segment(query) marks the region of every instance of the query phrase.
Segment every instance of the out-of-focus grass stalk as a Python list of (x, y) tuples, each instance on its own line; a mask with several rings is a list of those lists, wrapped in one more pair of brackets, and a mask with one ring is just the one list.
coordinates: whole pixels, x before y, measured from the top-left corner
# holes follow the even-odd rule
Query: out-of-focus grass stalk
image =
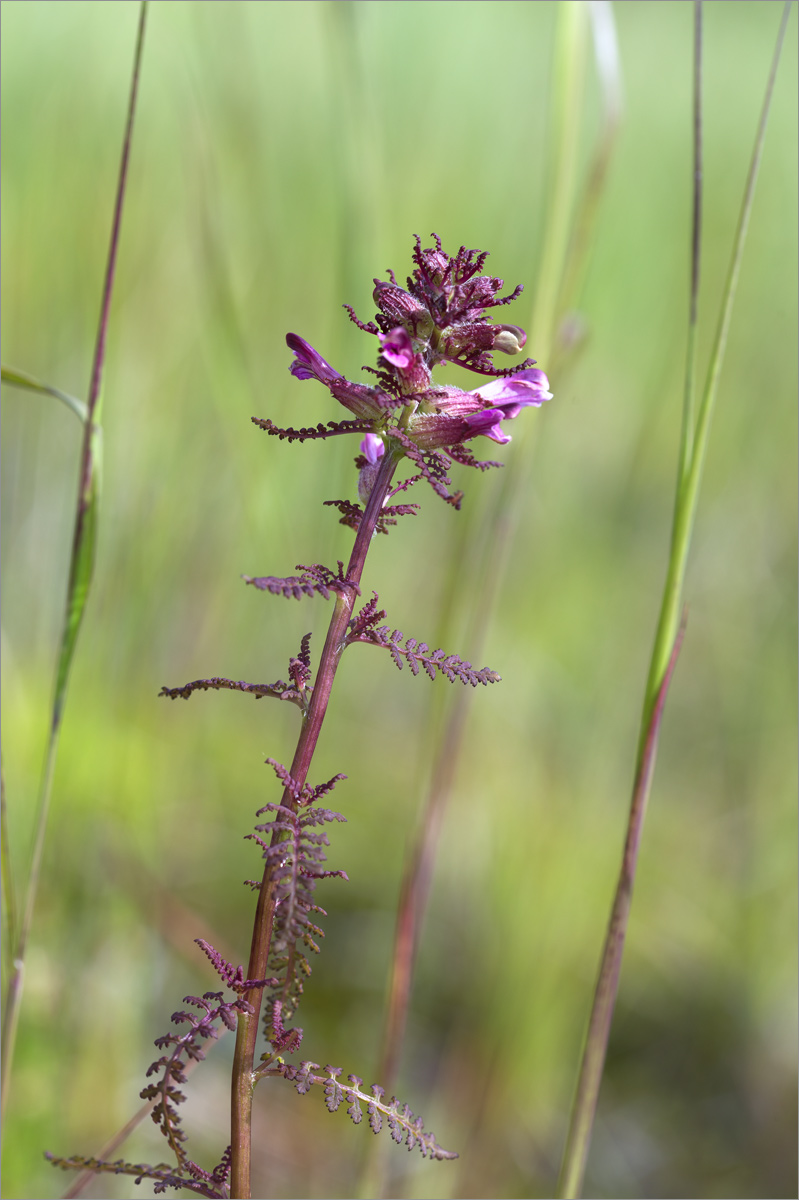
[(142, 53), (148, 0), (142, 0), (140, 12), (127, 116), (97, 334), (86, 406), (59, 389), (41, 384), (23, 371), (3, 370), (3, 380), (14, 385), (56, 397), (68, 405), (82, 421), (84, 429), (77, 506), (65, 610), (56, 673), (49, 732), (40, 787), (32, 853), (20, 920), (15, 933), (14, 958), (8, 985), (2, 1029), (2, 1110), (4, 1114), (8, 1097), (15, 1040), (23, 987), (25, 956), (35, 908), (60, 731), (71, 664), (91, 582), (95, 556), (101, 477), (102, 430), (101, 426), (102, 388), (108, 320), (113, 290)]
[[(599, 79), (602, 108), (602, 120), (597, 143), (571, 229), (565, 261), (562, 266), (560, 284), (554, 309), (555, 320), (560, 320), (579, 297), (589, 262), (608, 168), (610, 164), (623, 110), (622, 79), (617, 32), (610, 0), (588, 0), (595, 65)], [(553, 345), (551, 340), (540, 348), (535, 341), (536, 353), (547, 354), (546, 367), (551, 372), (557, 364), (558, 352), (561, 348), (557, 342)], [(554, 366), (550, 358), (554, 352), (556, 360)]]
[(564, 1200), (572, 1200), (581, 1194), (619, 978), (642, 827), (655, 763), (658, 733), (667, 691), (681, 642), (680, 609), (687, 562), (711, 420), (726, 343), (775, 79), (790, 8), (790, 0), (784, 7), (747, 180), (707, 376), (698, 411), (694, 420), (696, 330), (701, 238), (702, 122), (701, 99), (701, 0), (695, 1), (694, 141), (693, 231), (692, 235), (689, 328), (681, 442), (670, 554), (660, 613), (645, 692), (633, 790), (625, 848), (605, 942), (564, 1153), (557, 1194)]
[[(331, 74), (337, 81), (340, 89), (337, 105), (331, 106), (329, 119), (333, 122), (332, 134), (340, 151), (333, 158), (334, 177), (330, 195), (338, 197), (337, 236), (334, 252), (334, 271), (343, 295), (354, 298), (365, 273), (364, 264), (370, 261), (376, 225), (385, 203), (380, 191), (382, 147), (380, 133), (373, 125), (373, 109), (365, 78), (359, 40), (364, 17), (359, 5), (352, 0), (338, 0), (322, 7)], [(370, 160), (370, 169), (363, 169), (366, 160)], [(371, 134), (371, 141), (366, 133), (367, 128)]]
[(571, 239), (572, 215), (575, 206), (585, 79), (589, 5), (581, 0), (568, 0), (558, 6), (558, 19), (554, 55), (552, 111), (552, 158), (550, 169), (552, 182), (549, 190), (541, 261), (538, 272), (528, 343), (548, 371), (552, 369), (548, 359), (553, 345), (558, 314), (556, 308), (564, 280), (564, 269)]
[[(620, 71), (614, 18), (609, 0), (567, 0), (559, 5), (554, 56), (550, 189), (543, 243), (545, 250), (536, 288), (528, 345), (547, 371), (551, 371), (558, 323), (576, 295), (590, 250), (596, 217), (621, 113)], [(416, 955), (430, 888), (440, 832), (454, 780), (470, 707), (471, 693), (462, 692), (447, 705), (439, 693), (432, 698), (433, 714), (427, 723), (435, 749), (427, 793), (405, 861), (398, 912), (380, 1060), (376, 1077), (389, 1093), (395, 1089), (411, 993)], [(449, 644), (462, 598), (467, 595), (471, 609), (466, 645), (475, 662), (480, 657), (518, 521), (520, 499), (529, 479), (530, 459), (518, 445), (505, 470), (493, 509), (483, 515), (479, 530), (473, 529), (473, 507), (459, 516), (459, 536), (451, 557), (447, 591), (440, 613), (437, 644)], [(602, 127), (583, 190), (578, 196), (578, 167), (583, 118), (583, 100), (589, 19), (602, 94)], [(370, 1147), (360, 1181), (359, 1196), (384, 1195), (386, 1179), (384, 1146), (375, 1140)]]
[(8, 831), (8, 821), (5, 794), (4, 776), (0, 765), (0, 857), (2, 869), (2, 888), (4, 923), (3, 967), (5, 978), (10, 978), (13, 969), (14, 949), (17, 926), (16, 895), (13, 882)]

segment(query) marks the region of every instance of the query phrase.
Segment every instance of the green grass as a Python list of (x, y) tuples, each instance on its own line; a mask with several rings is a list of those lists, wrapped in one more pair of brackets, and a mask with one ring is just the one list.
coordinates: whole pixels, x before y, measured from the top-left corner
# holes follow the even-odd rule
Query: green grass
[[(359, 3), (352, 47), (342, 4), (152, 6), (106, 374), (104, 509), (93, 593), (71, 680), (22, 1019), (4, 1174), (4, 1196), (56, 1196), (66, 1183), (41, 1161), (41, 1150), (91, 1152), (132, 1113), (156, 1037), (185, 992), (211, 987), (211, 975), (178, 919), (181, 904), (246, 958), (255, 856), (243, 838), (271, 783), (262, 757), (290, 754), (297, 714), (241, 696), (198, 696), (187, 705), (156, 700), (158, 688), (207, 674), (273, 680), (308, 628), (321, 638), (329, 615), (323, 600), (288, 604), (243, 587), (239, 574), (290, 573), (295, 563), (342, 558), (350, 540), (320, 500), (352, 494), (354, 444), (281, 446), (250, 426), (251, 414), (300, 425), (331, 418), (323, 391), (290, 379), (284, 332), (298, 331), (349, 375), (367, 354), (341, 303), (370, 318), (372, 276), (407, 271), (412, 233), (491, 249), (490, 270), (527, 290), (512, 319), (528, 324), (541, 249), (554, 4)], [(510, 445), (534, 456), (530, 488), (485, 658), (504, 682), (476, 696), (423, 943), (400, 1092), (463, 1159), (453, 1168), (393, 1158), (406, 1195), (551, 1195), (624, 824), (641, 693), (662, 584), (678, 445), (687, 300), (690, 136), (690, 6), (617, 5), (627, 108), (581, 307), (589, 335), (574, 366), (551, 380), (557, 399), (533, 417), (537, 436)], [(796, 49), (790, 43), (780, 75), (721, 386), (687, 584), (689, 624), (665, 719), (587, 1188), (592, 1195), (789, 1196), (795, 1185), (796, 412)], [(3, 360), (77, 397), (86, 392), (137, 12), (136, 3), (7, 3), (3, 7)], [(364, 649), (343, 664), (314, 775), (349, 774), (336, 798), (350, 823), (337, 832), (329, 860), (352, 880), (323, 889), (329, 935), (304, 1004), (305, 1050), (372, 1079), (403, 846), (415, 809), (428, 685)], [(3, 403), (3, 607), (4, 771), (17, 879), (26, 860), (65, 584), (81, 430), (53, 400), (8, 390)], [(718, 303), (780, 5), (706, 5), (706, 169), (703, 304)], [(285, 1091), (262, 1096), (263, 1195), (350, 1194), (364, 1132)], [(396, 627), (432, 638), (458, 516), (424, 495), (424, 512), (375, 545), (367, 573)], [(199, 1075), (195, 1112), (211, 1153), (223, 1144), (227, 1096)], [(468, 474), (466, 506), (484, 505), (501, 480)], [(125, 1156), (161, 1158), (160, 1142), (144, 1130)]]

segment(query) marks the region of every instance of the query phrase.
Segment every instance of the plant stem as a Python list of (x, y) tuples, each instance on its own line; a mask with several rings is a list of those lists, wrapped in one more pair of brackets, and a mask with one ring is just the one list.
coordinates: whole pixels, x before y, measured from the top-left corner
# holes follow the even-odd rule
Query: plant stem
[(557, 1191), (559, 1198), (575, 1198), (580, 1195), (601, 1082), (617, 991), (644, 819), (654, 770), (659, 733), (666, 697), (682, 641), (684, 627), (679, 631), (646, 733), (643, 752), (638, 763), (633, 790), (626, 838), (621, 867), (604, 946), (591, 1014)]
[[(727, 340), (756, 183), (763, 148), (770, 105), (785, 32), (791, 8), (791, 0), (787, 0), (784, 6), (757, 130), (717, 326), (706, 379), (693, 431), (683, 434), (669, 563), (647, 689), (647, 703), (651, 712), (664, 673), (679, 622), (680, 604), (710, 427)], [(694, 404), (691, 389), (687, 386), (686, 411)], [(695, 167), (695, 188), (699, 186), (702, 170)], [(699, 137), (695, 134), (697, 155), (701, 145)], [(641, 738), (642, 743), (647, 722), (643, 721)], [(699, 253), (695, 240), (694, 256)]]
[(680, 607), (710, 425), (724, 353), (775, 79), (791, 4), (785, 3), (756, 136), (708, 373), (698, 413), (694, 420), (694, 372), (699, 274), (702, 166), (701, 161), (701, 0), (695, 2), (693, 222), (688, 342), (681, 442), (669, 559), (643, 704), (634, 784), (623, 860), (605, 942), (584, 1049), (559, 1180), (558, 1197), (573, 1200), (581, 1194), (619, 978), (641, 832), (654, 765), (662, 711), (681, 640)]
[[(368, 550), (401, 453), (389, 447), (384, 456), (357, 533), (345, 576), (348, 587), (337, 594), (334, 609), (317, 672), (310, 705), (303, 721), (290, 772), (293, 781), (300, 787), (305, 783), (326, 713), (334, 679), (345, 643), (347, 627), (352, 616)], [(251, 1196), (251, 1115), (254, 1084), (253, 1067), (263, 989), (258, 987), (246, 994), (254, 1012), (239, 1016), (231, 1086), (231, 1143), (232, 1151), (231, 1196), (245, 1200)], [(248, 979), (262, 979), (266, 977), (275, 907), (271, 863), (267, 862), (260, 887), (247, 974)], [(297, 801), (291, 790), (286, 788), (281, 801), (282, 806), (296, 810)], [(272, 844), (280, 837), (276, 830)]]
[[(61, 724), (71, 664), (92, 578), (96, 541), (100, 480), (101, 442), (101, 395), (109, 314), (114, 282), (141, 63), (148, 0), (142, 0), (140, 12), (129, 99), (98, 327), (85, 418), (77, 507), (65, 611), (56, 674), (48, 740), (40, 786), (38, 810), (25, 898), (14, 950), (13, 970), (9, 982), (2, 1031), (2, 1110), (4, 1114), (9, 1092), (11, 1070), (24, 978), (24, 963), (38, 889)], [(45, 389), (67, 402), (66, 396), (55, 389)], [(81, 416), (81, 408), (72, 404), (74, 411)], [(17, 372), (16, 385), (22, 377)]]

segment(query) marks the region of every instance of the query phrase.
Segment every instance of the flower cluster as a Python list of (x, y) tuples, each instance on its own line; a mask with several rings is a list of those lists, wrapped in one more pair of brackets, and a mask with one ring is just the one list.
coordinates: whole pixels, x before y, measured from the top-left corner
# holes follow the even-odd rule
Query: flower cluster
[[(340, 374), (306, 340), (291, 332), (286, 340), (295, 357), (290, 369), (295, 378), (319, 380), (357, 420), (331, 426), (328, 435), (353, 431), (353, 424), (367, 434), (361, 446), (364, 457), (359, 488), (362, 499), (367, 495), (386, 445), (391, 442), (424, 455), (452, 449), (479, 435), (504, 445), (511, 440), (501, 423), (551, 398), (547, 377), (529, 358), (517, 370), (495, 368), (491, 353), (519, 354), (526, 342), (525, 332), (517, 326), (493, 323), (487, 311), (510, 303), (523, 291), (520, 285), (507, 297), (499, 297), (503, 280), (480, 274), (488, 254), (461, 247), (454, 258), (442, 251), (440, 239), (434, 234), (434, 247), (423, 248), (417, 235), (413, 256), (414, 270), (403, 289), (389, 270), (389, 282), (375, 280), (374, 299), (378, 309), (374, 322), (362, 323), (348, 305), (349, 316), (360, 329), (379, 338), (378, 370), (368, 368), (377, 378), (373, 385), (352, 382)], [(434, 366), (447, 360), (492, 379), (473, 391), (433, 384)], [(451, 454), (461, 462), (472, 462), (469, 452)]]

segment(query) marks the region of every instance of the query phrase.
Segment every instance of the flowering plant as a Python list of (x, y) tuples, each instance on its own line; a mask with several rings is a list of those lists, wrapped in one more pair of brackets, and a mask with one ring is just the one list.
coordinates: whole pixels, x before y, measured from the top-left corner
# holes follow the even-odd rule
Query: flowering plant
[[(188, 1032), (167, 1034), (155, 1043), (163, 1052), (147, 1073), (157, 1078), (141, 1092), (176, 1158), (175, 1168), (73, 1158), (52, 1160), (58, 1165), (129, 1174), (154, 1179), (157, 1193), (171, 1187), (210, 1197), (250, 1197), (252, 1097), (256, 1083), (268, 1076), (289, 1079), (301, 1094), (320, 1084), (331, 1112), (344, 1101), (354, 1123), (362, 1121), (364, 1103), (374, 1133), (386, 1122), (394, 1140), (438, 1159), (453, 1158), (404, 1104), (385, 1100), (379, 1084), (366, 1091), (354, 1073), (340, 1083), (341, 1068), (285, 1061), (301, 1046), (303, 1029), (291, 1026), (311, 970), (308, 955), (319, 951), (321, 909), (314, 896), (317, 881), (346, 874), (325, 869), (326, 826), (346, 818), (318, 803), (345, 775), (311, 786), (308, 775), (343, 649), (357, 641), (386, 648), (397, 665), (477, 686), (497, 682), (500, 675), (389, 628), (376, 591), (356, 612), (366, 555), (374, 532), (385, 533), (402, 516), (415, 514), (418, 505), (388, 503), (421, 479), (457, 509), (463, 492), (450, 492), (452, 463), (484, 469), (502, 464), (477, 460), (465, 443), (480, 435), (503, 445), (511, 440), (501, 424), (551, 398), (546, 377), (528, 358), (517, 370), (494, 367), (492, 352), (519, 353), (527, 340), (519, 326), (492, 323), (487, 311), (510, 303), (522, 289), (500, 298), (503, 281), (480, 273), (488, 255), (461, 247), (454, 257), (445, 254), (438, 236), (428, 249), (416, 238), (413, 273), (404, 290), (389, 271), (390, 283), (375, 281), (376, 320), (363, 324), (348, 307), (353, 322), (380, 342), (373, 385), (347, 381), (301, 336), (288, 334), (292, 376), (320, 381), (354, 417), (308, 428), (279, 428), (266, 419), (253, 418), (254, 423), (276, 437), (294, 442), (360, 432), (358, 503), (349, 500), (327, 501), (357, 535), (347, 567), (299, 566), (300, 576), (243, 577), (258, 589), (290, 597), (318, 594), (334, 598), (334, 610), (314, 679), (308, 633), (289, 663), (289, 680), (260, 685), (214, 676), (162, 691), (162, 696), (187, 699), (194, 691), (225, 688), (292, 702), (301, 710), (302, 724), (291, 768), (267, 758), (283, 788), (281, 799), (258, 810), (270, 818), (248, 835), (262, 849), (263, 878), (249, 882), (258, 895), (248, 967), (233, 967), (207, 941), (197, 940), (227, 990), (184, 999), (189, 1008), (172, 1015)], [(189, 1059), (202, 1060), (202, 1040), (217, 1037), (221, 1026), (236, 1030), (231, 1109), (231, 1139), (218, 1164), (209, 1172), (188, 1157), (178, 1112)], [(490, 379), (472, 392), (432, 383), (432, 369), (449, 360)], [(415, 473), (392, 487), (395, 470), (406, 457)], [(260, 1011), (267, 1048), (255, 1065)]]
[[(463, 443), (480, 434), (504, 445), (512, 439), (501, 427), (502, 421), (514, 418), (526, 407), (538, 405), (551, 398), (546, 375), (527, 358), (517, 370), (494, 367), (491, 351), (517, 355), (525, 345), (526, 335), (519, 326), (491, 323), (485, 311), (510, 303), (523, 291), (520, 285), (507, 297), (498, 296), (504, 281), (480, 273), (488, 255), (461, 247), (454, 259), (442, 252), (440, 239), (434, 235), (435, 247), (424, 249), (417, 235), (413, 257), (415, 268), (404, 290), (389, 270), (390, 283), (375, 279), (374, 300), (379, 310), (373, 322), (362, 323), (348, 305), (350, 319), (363, 331), (376, 336), (380, 344), (378, 369), (368, 368), (378, 379), (372, 387), (345, 379), (304, 339), (290, 332), (286, 340), (295, 357), (290, 371), (298, 380), (317, 379), (357, 420), (331, 423), (314, 431), (279, 430), (268, 421), (256, 421), (270, 433), (300, 439), (364, 430), (359, 491), (362, 498), (376, 475), (375, 468), (388, 445), (393, 457), (408, 456), (440, 496), (458, 508), (463, 493), (449, 494), (446, 471), (452, 460), (468, 466), (494, 466), (498, 463), (478, 463)], [(432, 384), (433, 367), (448, 360), (493, 380), (472, 391)]]

